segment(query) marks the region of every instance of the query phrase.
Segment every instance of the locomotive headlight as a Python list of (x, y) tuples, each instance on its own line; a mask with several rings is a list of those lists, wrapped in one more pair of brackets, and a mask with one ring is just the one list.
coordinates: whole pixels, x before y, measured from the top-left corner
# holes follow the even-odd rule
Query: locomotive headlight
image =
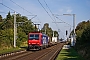
[(29, 42), (29, 44), (30, 44), (30, 43)]

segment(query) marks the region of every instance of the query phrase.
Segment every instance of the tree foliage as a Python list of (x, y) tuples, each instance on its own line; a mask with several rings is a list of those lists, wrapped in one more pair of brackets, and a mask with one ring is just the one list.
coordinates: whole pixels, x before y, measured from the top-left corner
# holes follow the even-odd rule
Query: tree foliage
[(53, 29), (51, 28), (50, 28), (48, 23), (45, 23), (42, 29), (41, 30), (42, 32), (46, 34), (50, 37), (52, 37), (53, 36), (53, 32), (54, 32), (54, 36), (56, 37), (58, 36), (58, 32), (56, 31), (51, 30)]
[(0, 22), (2, 22), (2, 16), (0, 14)]
[(41, 30), (41, 32), (47, 34), (49, 37), (51, 43), (51, 40), (53, 36), (53, 32), (54, 32), (54, 37), (59, 37), (59, 35), (57, 31), (53, 31), (52, 28), (48, 26), (50, 25), (47, 23), (46, 22)]
[[(11, 15), (9, 11), (8, 15), (6, 15), (6, 18), (2, 19), (2, 17), (0, 14), (0, 47), (4, 46), (2, 47), (4, 48), (0, 48), (1, 49), (14, 47), (13, 46), (14, 42), (13, 44), (14, 36), (14, 15)], [(27, 41), (27, 35), (30, 31), (34, 30), (34, 27), (32, 23), (31, 24), (31, 20), (30, 22), (26, 16), (21, 16), (20, 14), (16, 14), (17, 30), (17, 41), (16, 39), (17, 42), (16, 43), (18, 47), (21, 46), (22, 43), (26, 41)], [(23, 23), (18, 23), (20, 22), (25, 22)]]
[[(0, 49), (5, 49), (8, 48), (6, 49), (11, 48), (12, 48), (14, 43), (13, 44), (14, 40), (14, 15), (11, 15), (9, 11), (7, 16), (6, 14), (6, 18), (3, 19), (1, 15), (0, 16)], [(17, 31), (16, 35), (17, 33), (16, 39), (17, 37), (16, 42), (16, 46), (19, 47), (22, 45), (23, 45), (23, 43), (27, 41), (28, 37), (28, 33), (34, 31), (35, 30), (35, 26), (33, 25), (32, 21), (27, 18), (26, 16), (22, 16), (21, 14), (16, 14), (16, 19)], [(50, 28), (48, 23), (45, 23), (42, 29), (41, 28), (42, 33), (43, 31), (44, 33), (46, 28), (46, 34), (50, 37), (52, 37), (53, 32), (52, 28)], [(58, 32), (57, 31), (53, 31), (55, 32), (55, 36), (59, 35), (58, 34)], [(2, 47), (3, 45), (3, 48)]]
[(89, 47), (90, 43), (90, 21), (89, 20), (85, 22), (85, 21), (82, 22), (77, 25), (76, 29), (77, 39), (76, 38), (77, 42), (76, 40), (76, 46), (75, 46), (77, 50), (82, 56), (86, 58), (86, 60), (90, 60), (89, 56), (90, 58), (90, 45)]

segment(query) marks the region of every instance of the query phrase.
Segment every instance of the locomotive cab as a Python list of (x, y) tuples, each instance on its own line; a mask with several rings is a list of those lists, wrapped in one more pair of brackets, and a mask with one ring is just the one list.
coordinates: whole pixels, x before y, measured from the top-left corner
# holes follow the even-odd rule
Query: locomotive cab
[(40, 50), (48, 46), (48, 36), (39, 32), (40, 33), (36, 32), (38, 33), (34, 32), (36, 33), (29, 33), (28, 36), (28, 50), (31, 49), (39, 49)]
[(41, 43), (40, 42), (40, 37), (39, 39), (40, 35), (40, 34), (37, 33), (37, 34), (30, 33), (28, 39), (28, 48), (31, 49), (38, 49)]

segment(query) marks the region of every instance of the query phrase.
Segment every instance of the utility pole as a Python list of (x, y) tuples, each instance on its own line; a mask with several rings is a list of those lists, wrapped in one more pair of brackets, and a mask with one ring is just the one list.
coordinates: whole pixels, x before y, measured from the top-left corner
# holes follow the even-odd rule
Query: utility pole
[[(60, 33), (60, 29), (58, 29), (59, 34)], [(60, 39), (60, 34), (59, 37)]]
[(45, 35), (46, 33), (46, 25), (45, 27)]
[(54, 36), (54, 30), (53, 32), (53, 38)]
[(73, 14), (73, 23), (74, 35), (75, 33), (75, 14)]
[(16, 47), (16, 12), (14, 12), (14, 47)]
[(76, 38), (75, 34), (76, 36), (75, 31), (75, 14), (62, 14), (65, 15), (73, 16), (73, 46), (74, 46), (76, 42)]
[[(16, 40), (17, 38), (16, 39), (17, 35), (17, 24), (19, 24), (17, 23), (22, 24), (26, 22), (16, 22), (16, 12), (14, 12), (14, 40), (13, 44), (14, 42), (14, 47), (16, 47)], [(32, 19), (36, 17), (38, 15), (32, 15), (35, 16), (30, 19)], [(36, 29), (36, 27), (37, 23), (35, 26), (35, 31)], [(38, 23), (38, 25), (39, 25), (39, 24)]]
[(73, 27), (74, 33), (73, 34), (74, 46), (76, 42), (76, 38), (75, 34), (76, 36), (75, 31), (75, 14), (73, 14)]

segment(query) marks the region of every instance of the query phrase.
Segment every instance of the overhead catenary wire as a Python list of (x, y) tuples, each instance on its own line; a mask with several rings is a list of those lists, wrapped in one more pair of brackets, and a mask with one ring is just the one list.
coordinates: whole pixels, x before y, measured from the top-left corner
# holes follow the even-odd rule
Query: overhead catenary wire
[(45, 0), (44, 1), (45, 3), (49, 10), (50, 10), (51, 14), (53, 14), (48, 5)]
[(53, 20), (51, 16), (48, 12), (44, 7), (40, 1), (38, 0), (38, 1), (43, 8), (52, 20)]
[(70, 24), (66, 22), (61, 19), (59, 19), (59, 18), (55, 16), (55, 17), (68, 25), (71, 26)]
[[(49, 7), (45, 0), (44, 1), (45, 3), (51, 13), (54, 18), (54, 22), (55, 20), (56, 21), (55, 17)], [(61, 28), (60, 30), (59, 28), (56, 22), (55, 22), (56, 26), (62, 33)], [(62, 34), (64, 38), (63, 32)], [(59, 31), (59, 33), (60, 33), (60, 32)]]
[[(44, 1), (45, 3), (51, 13), (53, 17), (55, 17), (48, 5), (45, 0)], [(55, 21), (57, 20), (55, 19), (54, 19)]]
[[(38, 0), (39, 3), (43, 8), (51, 19), (54, 21), (54, 20), (48, 12), (44, 7), (40, 1)], [(55, 22), (57, 29), (58, 27), (58, 26)]]
[[(27, 10), (16, 3), (14, 1), (10, 0), (12, 2), (24, 10), (31, 14), (33, 14)], [(4, 2), (0, 3), (2, 5), (6, 7), (7, 8), (8, 8), (13, 11), (17, 13), (20, 13), (18, 12), (13, 9), (9, 7), (4, 4), (2, 3)], [(30, 15), (36, 17), (38, 15)], [(33, 18), (33, 17), (32, 16), (32, 18)]]
[[(13, 11), (16, 12), (16, 11), (9, 7), (4, 4), (2, 3), (4, 2), (0, 3), (0, 4)], [(6, 21), (0, 26), (2, 26), (8, 21)], [(5, 13), (4, 11), (3, 13)]]
[(54, 15), (50, 9), (48, 5), (45, 0), (44, 1), (45, 3), (48, 8), (53, 16), (65, 23), (71, 26), (71, 25), (61, 19), (57, 18), (59, 17), (54, 16)]
[[(52, 15), (54, 17), (52, 12), (49, 7), (45, 0), (44, 1), (45, 3)], [(56, 21), (55, 17), (54, 20), (55, 21)], [(57, 25), (56, 22), (55, 24)]]
[[(10, 1), (18, 6), (22, 9), (31, 14), (33, 15), (31, 16), (35, 16), (30, 19), (32, 19), (36, 17), (38, 15), (35, 15), (24, 8), (20, 6), (20, 5), (15, 2), (11, 0)], [(13, 11), (15, 11), (12, 13), (16, 12), (16, 13), (20, 14), (20, 13), (11, 8), (4, 4), (3, 5), (3, 0), (2, 1), (0, 4), (9, 9)], [(39, 19), (36, 20), (41, 21)], [(25, 16), (27, 16), (26, 14)]]
[[(37, 15), (35, 15), (31, 12), (24, 8), (15, 2), (11, 0), (10, 1), (18, 6), (27, 12), (33, 15), (28, 15), (28, 16), (34, 16), (34, 17), (32, 17), (31, 19), (35, 18)], [(41, 22), (39, 19), (37, 19), (38, 21)], [(38, 17), (37, 17), (38, 18)]]
[[(40, 1), (38, 0), (38, 1), (43, 8), (51, 19), (54, 21), (54, 20), (48, 12), (44, 7)], [(56, 23), (57, 29), (58, 27)]]
[(32, 13), (27, 10), (26, 9), (22, 7), (18, 4), (15, 2), (11, 0), (10, 1), (18, 6), (29, 13), (32, 14)]
[[(16, 15), (14, 14), (15, 15), (14, 18), (14, 47), (16, 47), (16, 30), (17, 32), (16, 28), (17, 30), (16, 21)], [(2, 3), (0, 3), (0, 4), (9, 9), (13, 11), (14, 11), (15, 14), (17, 12), (18, 14), (18, 12), (11, 8)], [(7, 22), (6, 20), (5, 24)], [(2, 25), (3, 25), (3, 24), (2, 23)]]
[[(72, 26), (68, 23), (58, 18), (58, 17), (55, 17), (70, 26), (70, 31)], [(71, 31), (70, 32), (71, 32)]]
[(18, 12), (11, 8), (2, 3), (0, 3), (0, 4), (13, 11), (18, 13)]
[[(30, 12), (21, 6), (15, 2), (11, 0), (10, 0), (11, 2), (18, 6), (22, 9), (31, 14), (34, 14)], [(26, 15), (29, 16), (35, 16), (30, 19), (32, 19), (38, 15)]]
[[(48, 12), (44, 7), (40, 1), (38, 0), (38, 1), (43, 8), (47, 13), (52, 20), (55, 21), (54, 18), (53, 20), (51, 16)], [(54, 14), (52, 12), (45, 1), (45, 0), (44, 1), (49, 9), (52, 15)], [(57, 28), (59, 29), (58, 25), (55, 23)], [(62, 35), (64, 36), (63, 33)], [(55, 16), (53, 16), (53, 17), (54, 17)], [(60, 29), (60, 31), (61, 31), (61, 30)]]
[[(20, 13), (18, 12), (13, 9), (2, 3), (0, 3), (0, 4), (13, 11), (17, 13)], [(19, 7), (26, 11), (31, 14), (31, 12), (27, 11), (25, 8), (21, 7), (20, 7), (21, 6), (16, 3)], [(51, 18), (53, 21), (55, 20), (51, 17)], [(50, 15), (48, 12), (47, 13)], [(13, 0), (9, 0), (11, 1)], [(47, 10), (46, 9), (46, 11), (47, 11)], [(56, 23), (55, 22), (55, 24), (56, 24)]]

